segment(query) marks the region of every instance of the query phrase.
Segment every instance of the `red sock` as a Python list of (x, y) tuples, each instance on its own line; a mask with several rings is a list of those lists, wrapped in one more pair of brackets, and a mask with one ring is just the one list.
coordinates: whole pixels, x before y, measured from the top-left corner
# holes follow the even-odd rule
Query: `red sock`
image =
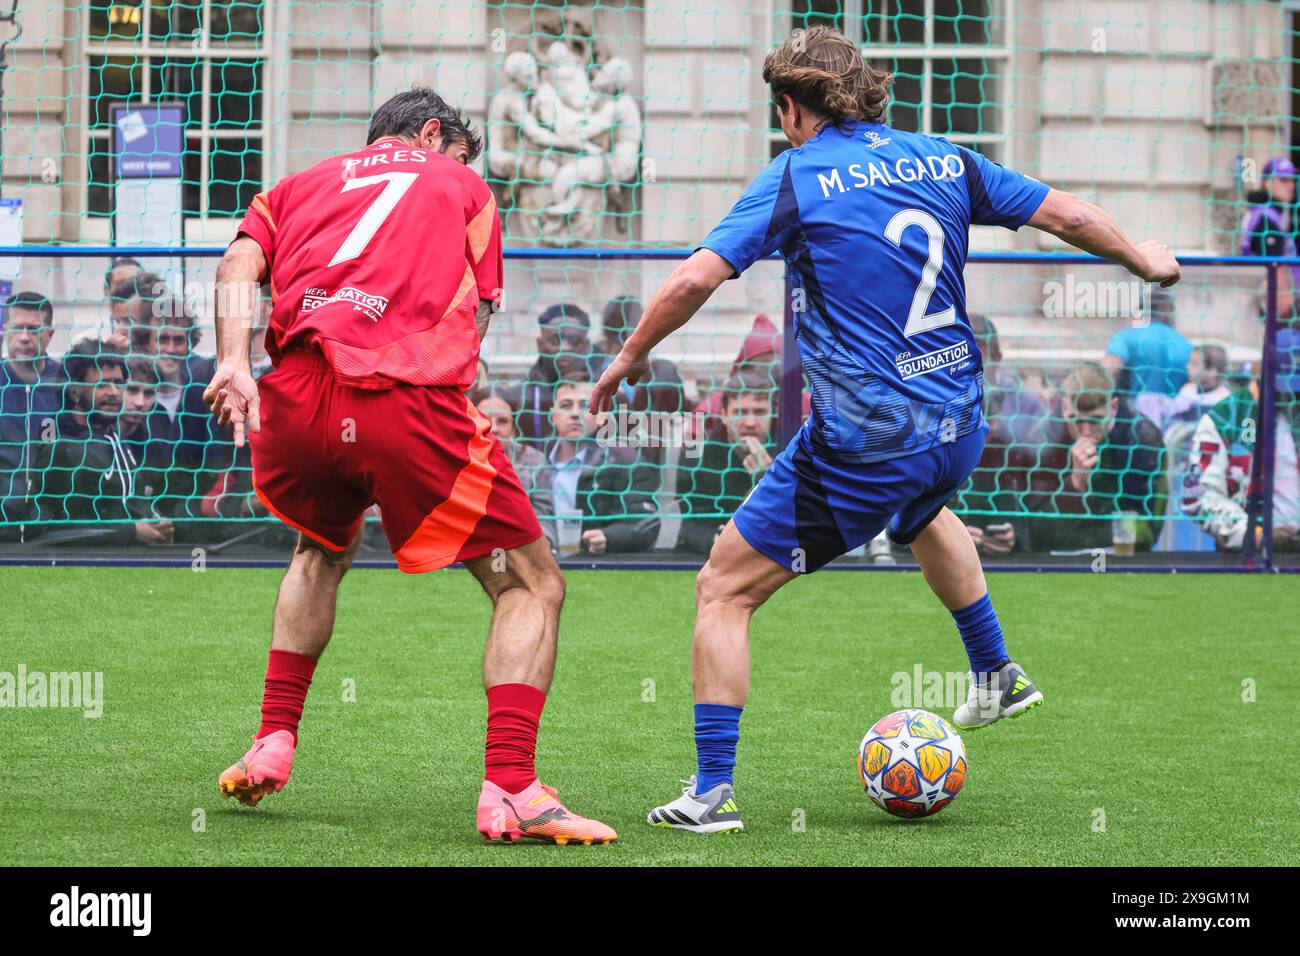
[(534, 761), (538, 726), (547, 695), (540, 689), (524, 684), (500, 684), (487, 689), (488, 720), (485, 755), (485, 778), (512, 795), (522, 791), (536, 780)]
[(262, 723), (255, 737), (260, 738), (275, 731), (288, 730), (293, 734), (295, 745), (298, 739), (298, 727), (305, 701), (317, 663), (316, 659), (294, 652), (272, 649), (269, 655), (262, 709)]

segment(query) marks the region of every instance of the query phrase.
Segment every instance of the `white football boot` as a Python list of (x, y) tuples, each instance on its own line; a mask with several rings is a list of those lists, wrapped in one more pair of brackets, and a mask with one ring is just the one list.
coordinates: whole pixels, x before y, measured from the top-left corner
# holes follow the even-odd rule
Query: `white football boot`
[(989, 725), (1005, 717), (1018, 717), (1042, 703), (1045, 697), (1018, 664), (1009, 662), (998, 670), (985, 674), (972, 673), (967, 701), (955, 710), (952, 722), (961, 730), (972, 730)]
[(647, 816), (647, 822), (654, 826), (676, 828), (698, 833), (740, 832), (744, 829), (736, 801), (734, 789), (731, 783), (721, 783), (703, 794), (695, 794), (696, 777), (692, 776), (689, 780), (680, 781), (686, 784), (680, 797), (668, 804), (653, 809)]

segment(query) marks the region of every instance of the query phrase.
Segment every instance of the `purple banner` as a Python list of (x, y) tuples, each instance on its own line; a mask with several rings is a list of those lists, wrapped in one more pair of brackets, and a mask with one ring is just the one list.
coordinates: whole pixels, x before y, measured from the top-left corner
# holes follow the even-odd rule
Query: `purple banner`
[(184, 146), (184, 113), (181, 105), (137, 104), (119, 104), (112, 107), (113, 127), (113, 145), (117, 179), (181, 178), (182, 173), (182, 154)]

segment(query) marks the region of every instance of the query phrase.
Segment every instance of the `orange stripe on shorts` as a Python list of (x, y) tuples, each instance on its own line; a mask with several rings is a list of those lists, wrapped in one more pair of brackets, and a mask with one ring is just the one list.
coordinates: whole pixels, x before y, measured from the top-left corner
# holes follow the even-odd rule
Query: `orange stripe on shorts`
[(418, 527), (395, 554), (402, 570), (428, 570), (452, 564), (485, 514), (497, 470), (489, 461), (493, 445), (489, 436), (491, 424), (466, 397), (466, 410), (476, 429), (468, 443), (468, 461), (458, 474), (449, 495), (425, 517)]

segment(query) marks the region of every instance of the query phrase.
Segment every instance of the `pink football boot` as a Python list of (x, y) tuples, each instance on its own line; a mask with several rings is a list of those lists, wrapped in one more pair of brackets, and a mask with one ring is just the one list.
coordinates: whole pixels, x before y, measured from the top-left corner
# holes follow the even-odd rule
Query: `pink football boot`
[(617, 838), (617, 833), (605, 824), (574, 815), (559, 801), (556, 790), (536, 780), (520, 794), (510, 794), (494, 784), (484, 780), (477, 809), (477, 828), (489, 842), (518, 842), (522, 836), (561, 844), (580, 843), (584, 845), (613, 843)]
[(295, 746), (293, 734), (286, 730), (277, 730), (255, 741), (242, 759), (222, 773), (219, 778), (219, 787), (224, 799), (234, 795), (242, 805), (255, 806), (266, 794), (281, 791), (291, 775)]

